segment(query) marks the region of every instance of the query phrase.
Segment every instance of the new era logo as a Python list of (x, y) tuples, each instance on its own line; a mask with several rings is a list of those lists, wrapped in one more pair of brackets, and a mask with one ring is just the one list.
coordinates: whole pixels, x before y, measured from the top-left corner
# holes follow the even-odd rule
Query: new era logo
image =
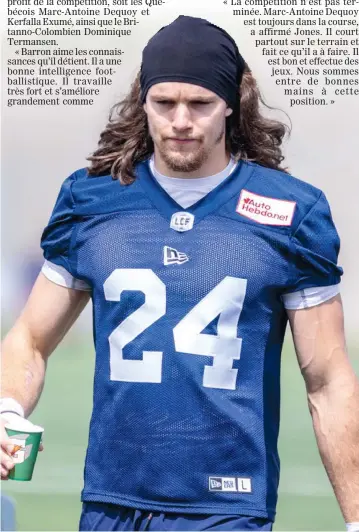
[(250, 478), (233, 477), (209, 477), (209, 491), (224, 492), (252, 493), (252, 487)]
[(210, 478), (209, 480), (210, 490), (217, 490), (221, 491), (222, 489), (222, 480), (219, 478)]
[(237, 490), (236, 482), (236, 478), (232, 477), (209, 477), (209, 490), (212, 491), (217, 491), (236, 492)]
[(185, 253), (177, 251), (177, 250), (168, 246), (164, 246), (164, 265), (166, 266), (176, 264), (182, 264), (188, 261), (189, 259), (187, 255)]

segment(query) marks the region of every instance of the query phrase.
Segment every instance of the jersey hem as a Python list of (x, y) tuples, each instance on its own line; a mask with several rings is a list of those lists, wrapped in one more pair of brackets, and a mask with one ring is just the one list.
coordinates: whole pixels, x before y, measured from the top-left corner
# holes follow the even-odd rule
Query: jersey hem
[(162, 512), (166, 512), (196, 514), (209, 514), (234, 515), (236, 514), (244, 516), (266, 518), (274, 522), (275, 510), (271, 509), (265, 510), (260, 510), (253, 508), (234, 505), (225, 509), (223, 506), (212, 505), (208, 506), (188, 506), (185, 504), (178, 504), (174, 505), (164, 502), (160, 503), (152, 501), (148, 501), (122, 496), (108, 494), (104, 494), (100, 492), (90, 491), (84, 491), (81, 496), (81, 502), (93, 502), (113, 504), (123, 506), (144, 510), (150, 510)]

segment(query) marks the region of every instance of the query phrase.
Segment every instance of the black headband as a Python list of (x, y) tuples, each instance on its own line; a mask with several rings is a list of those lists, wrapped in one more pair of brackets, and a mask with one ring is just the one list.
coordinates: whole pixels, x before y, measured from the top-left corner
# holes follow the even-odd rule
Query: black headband
[(186, 16), (180, 16), (169, 25), (162, 28), (151, 38), (143, 51), (140, 80), (141, 86), (141, 99), (144, 104), (148, 91), (152, 85), (163, 82), (176, 81), (198, 85), (203, 87), (217, 94), (233, 109), (239, 99), (238, 90), (245, 66), (244, 61), (233, 38), (224, 30), (204, 19)]

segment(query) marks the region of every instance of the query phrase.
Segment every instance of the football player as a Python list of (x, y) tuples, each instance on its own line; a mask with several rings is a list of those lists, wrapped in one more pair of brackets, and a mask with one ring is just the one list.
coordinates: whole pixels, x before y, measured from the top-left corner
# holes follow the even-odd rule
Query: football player
[[(279, 476), (278, 438), (280, 391), (280, 359), (285, 330), (289, 317), (299, 364), (304, 378), (319, 449), (348, 528), (359, 530), (359, 385), (346, 353), (339, 285), (342, 270), (337, 264), (339, 240), (324, 193), (313, 186), (291, 176), (282, 166), (281, 147), (285, 126), (262, 116), (258, 88), (233, 39), (225, 31), (203, 19), (182, 16), (155, 34), (143, 51), (141, 70), (125, 100), (117, 105), (88, 168), (76, 171), (65, 180), (42, 238), (45, 262), (22, 314), (3, 344), (2, 412), (12, 411), (28, 416), (37, 403), (43, 385), (47, 358), (92, 298), (96, 357), (93, 406), (82, 496), (80, 530), (271, 530), (275, 517)], [(6, 479), (10, 458), (2, 453), (2, 475)]]

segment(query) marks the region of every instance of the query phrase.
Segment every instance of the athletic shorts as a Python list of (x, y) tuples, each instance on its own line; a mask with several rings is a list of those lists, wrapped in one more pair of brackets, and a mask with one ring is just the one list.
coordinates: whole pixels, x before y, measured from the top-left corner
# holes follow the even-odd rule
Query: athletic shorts
[(147, 510), (139, 510), (127, 507), (108, 504), (104, 503), (84, 502), (80, 519), (79, 528), (80, 531), (200, 531), (204, 530), (223, 531), (272, 531), (273, 522), (265, 518), (250, 517), (235, 515), (214, 515), (163, 513), (155, 511), (151, 512)]

